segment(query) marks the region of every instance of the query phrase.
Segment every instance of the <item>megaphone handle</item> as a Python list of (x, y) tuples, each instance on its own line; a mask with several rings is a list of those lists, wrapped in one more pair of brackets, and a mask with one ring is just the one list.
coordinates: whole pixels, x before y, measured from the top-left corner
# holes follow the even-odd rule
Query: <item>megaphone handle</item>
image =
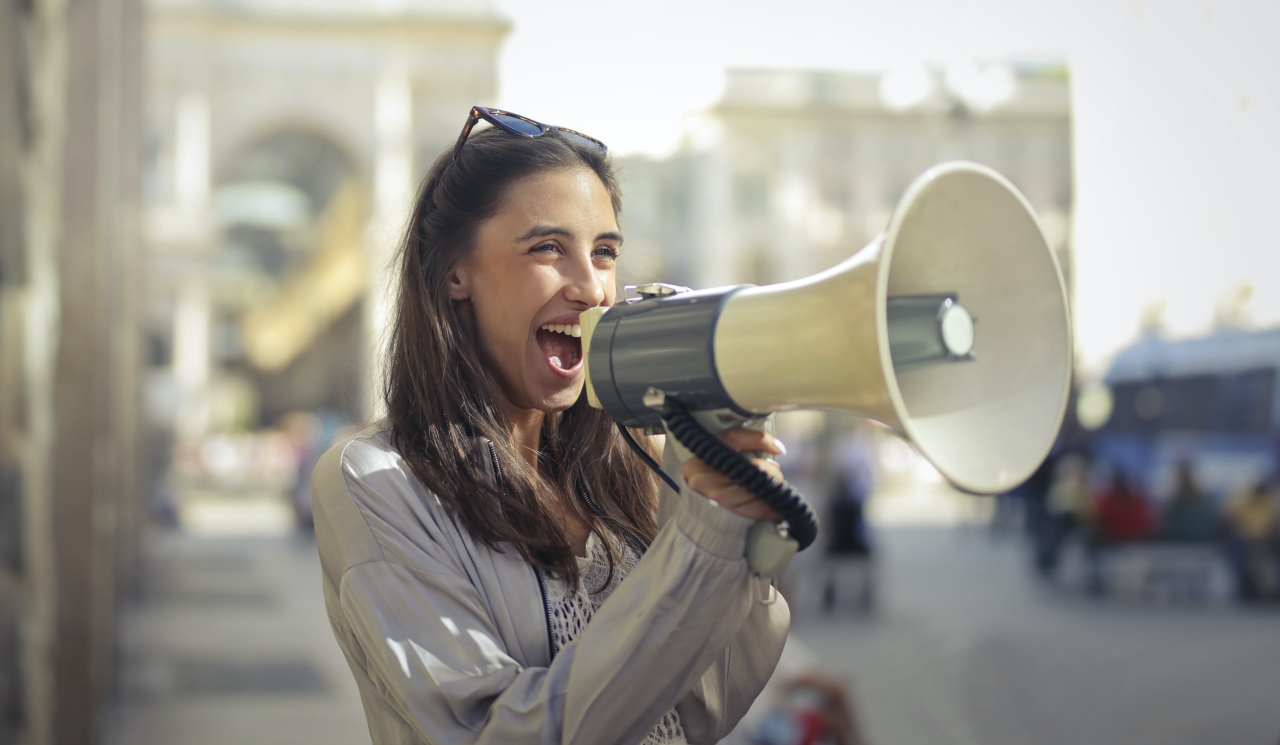
[[(761, 577), (776, 577), (800, 548), (798, 541), (790, 535), (787, 529), (767, 520), (759, 520), (751, 529), (747, 537), (746, 558), (753, 571)], [(622, 437), (643, 461), (675, 492), (681, 492), (681, 485), (645, 450), (639, 445), (626, 427), (619, 421), (617, 427)], [(673, 436), (672, 444), (683, 450), (679, 440)]]
[(681, 403), (668, 396), (663, 404), (662, 415), (668, 433), (687, 449), (714, 469), (757, 496), (777, 512), (787, 522), (790, 534), (797, 542), (800, 550), (807, 548), (816, 539), (818, 523), (817, 517), (808, 503), (790, 484), (766, 473), (757, 467), (746, 457), (735, 451), (709, 432)]

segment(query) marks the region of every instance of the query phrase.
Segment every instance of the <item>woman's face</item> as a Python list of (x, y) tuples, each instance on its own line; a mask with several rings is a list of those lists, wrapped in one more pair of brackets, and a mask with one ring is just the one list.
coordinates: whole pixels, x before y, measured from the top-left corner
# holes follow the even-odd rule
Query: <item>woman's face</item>
[(480, 226), (473, 251), (463, 260), (451, 282), (451, 298), (471, 301), (483, 351), (498, 373), (511, 406), (548, 412), (565, 410), (579, 398), (583, 383), (583, 366), (578, 314), (591, 307), (612, 305), (615, 299), (615, 268), (622, 240), (608, 192), (594, 171), (585, 167), (534, 174), (511, 183), (500, 211)]

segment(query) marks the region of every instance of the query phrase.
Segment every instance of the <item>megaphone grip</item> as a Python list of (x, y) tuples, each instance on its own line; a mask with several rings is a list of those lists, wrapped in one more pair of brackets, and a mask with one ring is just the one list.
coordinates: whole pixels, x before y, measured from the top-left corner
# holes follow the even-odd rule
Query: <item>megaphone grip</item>
[(790, 484), (766, 473), (741, 454), (735, 451), (709, 432), (676, 400), (668, 396), (662, 410), (662, 417), (669, 433), (691, 452), (717, 471), (758, 497), (778, 513), (787, 522), (790, 535), (799, 543), (799, 549), (803, 550), (813, 543), (817, 536), (818, 520), (809, 504)]

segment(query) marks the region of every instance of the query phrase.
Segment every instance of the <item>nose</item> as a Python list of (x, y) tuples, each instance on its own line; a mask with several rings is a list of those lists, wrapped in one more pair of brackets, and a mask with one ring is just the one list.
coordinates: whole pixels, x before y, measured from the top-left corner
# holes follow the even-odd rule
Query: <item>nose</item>
[(608, 297), (608, 285), (612, 280), (611, 273), (600, 272), (593, 265), (588, 255), (587, 255), (578, 257), (571, 263), (571, 268), (566, 278), (565, 296), (569, 301), (582, 304), (586, 307), (594, 307), (604, 304)]

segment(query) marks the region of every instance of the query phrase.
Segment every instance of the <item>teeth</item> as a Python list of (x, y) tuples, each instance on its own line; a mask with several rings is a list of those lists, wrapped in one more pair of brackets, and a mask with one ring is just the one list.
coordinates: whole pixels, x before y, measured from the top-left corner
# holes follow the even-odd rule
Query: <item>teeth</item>
[(581, 324), (548, 324), (542, 326), (541, 329), (564, 334), (578, 338), (582, 336)]

